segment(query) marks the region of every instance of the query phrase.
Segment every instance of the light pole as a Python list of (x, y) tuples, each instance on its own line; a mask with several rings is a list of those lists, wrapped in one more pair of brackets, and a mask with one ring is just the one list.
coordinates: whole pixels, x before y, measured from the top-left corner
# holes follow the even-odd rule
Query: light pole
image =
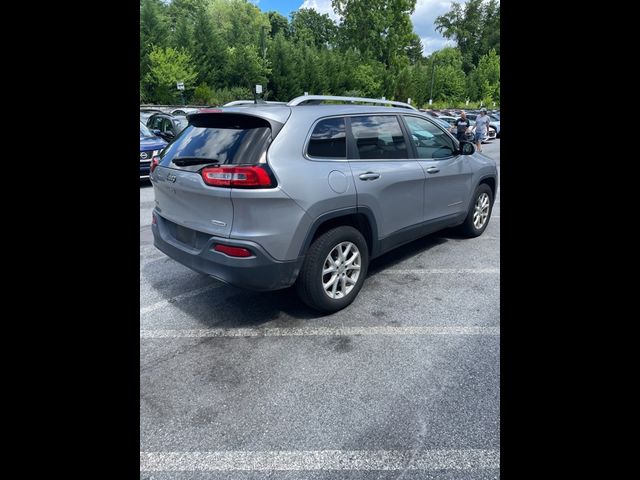
[(430, 94), (429, 105), (432, 105), (433, 92), (433, 88), (435, 75), (435, 58), (433, 61), (432, 72), (432, 76), (431, 89)]

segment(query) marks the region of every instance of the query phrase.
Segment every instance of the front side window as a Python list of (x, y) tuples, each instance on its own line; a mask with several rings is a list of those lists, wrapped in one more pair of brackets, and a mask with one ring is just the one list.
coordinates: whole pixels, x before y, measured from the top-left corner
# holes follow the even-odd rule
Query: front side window
[(351, 117), (351, 128), (356, 144), (357, 151), (359, 159), (408, 159), (408, 152), (406, 142), (397, 118), (395, 115), (377, 115), (373, 116), (365, 116)]
[(171, 120), (168, 118), (163, 118), (162, 120), (161, 127), (161, 131), (164, 132), (173, 132), (173, 126)]
[(346, 158), (346, 144), (345, 123), (344, 118), (332, 118), (319, 121), (312, 133), (307, 152), (308, 156), (323, 158)]
[(405, 120), (410, 134), (416, 148), (418, 158), (425, 159), (435, 159), (453, 156), (455, 148), (453, 143), (446, 133), (435, 125), (428, 121), (417, 117), (405, 116)]
[(162, 119), (162, 118), (157, 116), (152, 119), (152, 121), (149, 127), (153, 130), (161, 130), (160, 126)]

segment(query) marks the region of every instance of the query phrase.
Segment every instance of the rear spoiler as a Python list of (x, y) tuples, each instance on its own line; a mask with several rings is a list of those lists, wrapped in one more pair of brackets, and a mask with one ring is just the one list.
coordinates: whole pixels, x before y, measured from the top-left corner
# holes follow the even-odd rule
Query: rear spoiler
[(274, 139), (288, 119), (291, 113), (290, 107), (271, 106), (267, 109), (250, 109), (239, 107), (208, 109), (204, 109), (198, 112), (188, 114), (186, 117), (190, 124), (199, 127), (221, 127), (238, 126), (235, 128), (256, 128), (268, 126), (272, 129)]

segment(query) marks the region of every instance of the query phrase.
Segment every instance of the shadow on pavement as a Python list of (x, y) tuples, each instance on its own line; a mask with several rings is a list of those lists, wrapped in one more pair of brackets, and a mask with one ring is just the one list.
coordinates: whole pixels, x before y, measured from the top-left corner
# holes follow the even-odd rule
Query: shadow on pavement
[[(206, 328), (231, 328), (254, 327), (270, 322), (270, 327), (282, 327), (309, 326), (308, 320), (322, 318), (326, 315), (309, 308), (298, 298), (293, 287), (282, 290), (269, 292), (258, 292), (246, 290), (227, 285), (221, 285), (194, 297), (176, 302), (174, 306)], [(450, 239), (461, 238), (452, 232), (444, 231), (416, 240), (373, 260), (370, 265), (368, 279), (383, 271), (446, 242)], [(141, 275), (149, 277), (151, 286), (162, 294), (168, 284), (176, 285), (167, 277), (155, 281), (151, 278), (160, 276), (163, 268), (160, 263), (152, 262), (142, 267)], [(163, 296), (168, 299), (172, 297), (168, 293)], [(193, 276), (199, 276), (194, 271)]]

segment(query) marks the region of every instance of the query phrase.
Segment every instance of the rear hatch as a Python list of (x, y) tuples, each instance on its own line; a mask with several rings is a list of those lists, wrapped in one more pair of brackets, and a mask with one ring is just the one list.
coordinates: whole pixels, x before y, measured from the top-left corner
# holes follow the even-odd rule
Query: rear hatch
[[(164, 218), (178, 226), (212, 235), (229, 237), (233, 223), (232, 185), (224, 185), (224, 180), (210, 181), (205, 182), (203, 176), (212, 171), (211, 177), (219, 177), (237, 168), (246, 167), (263, 169), (273, 178), (266, 162), (266, 152), (272, 140), (281, 128), (289, 113), (289, 109), (282, 122), (275, 121), (272, 114), (264, 118), (253, 113), (248, 114), (232, 108), (188, 115), (189, 124), (163, 152), (159, 164), (152, 176), (158, 213)], [(176, 228), (185, 236), (184, 228)]]

